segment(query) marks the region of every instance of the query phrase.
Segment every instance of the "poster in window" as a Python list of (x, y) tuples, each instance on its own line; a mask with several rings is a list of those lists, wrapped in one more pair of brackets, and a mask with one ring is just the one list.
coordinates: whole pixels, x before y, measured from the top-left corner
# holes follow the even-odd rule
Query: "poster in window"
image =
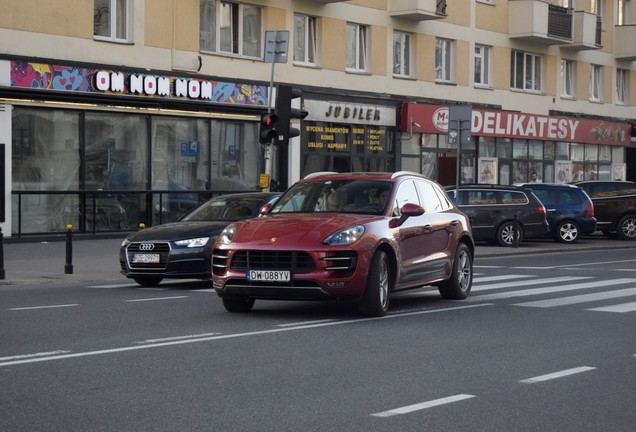
[(570, 179), (570, 174), (572, 165), (571, 161), (560, 161), (555, 161), (555, 182), (563, 184), (568, 183)]
[(486, 184), (497, 184), (498, 160), (497, 158), (493, 158), (481, 157), (479, 160), (479, 183)]

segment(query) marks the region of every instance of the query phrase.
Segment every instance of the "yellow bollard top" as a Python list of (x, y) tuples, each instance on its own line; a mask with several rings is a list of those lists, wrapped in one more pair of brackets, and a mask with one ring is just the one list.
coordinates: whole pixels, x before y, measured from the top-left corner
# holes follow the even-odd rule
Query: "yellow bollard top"
[(67, 224), (66, 228), (68, 229), (66, 230), (70, 230), (68, 231), (72, 230), (73, 227), (72, 224)]

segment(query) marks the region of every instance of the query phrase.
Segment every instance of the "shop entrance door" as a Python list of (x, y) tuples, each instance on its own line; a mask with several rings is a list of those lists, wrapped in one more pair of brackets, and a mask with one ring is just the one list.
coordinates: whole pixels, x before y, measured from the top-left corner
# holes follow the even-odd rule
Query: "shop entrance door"
[(440, 153), (438, 160), (439, 162), (438, 181), (442, 186), (455, 185), (456, 181), (456, 170), (457, 158), (454, 153)]

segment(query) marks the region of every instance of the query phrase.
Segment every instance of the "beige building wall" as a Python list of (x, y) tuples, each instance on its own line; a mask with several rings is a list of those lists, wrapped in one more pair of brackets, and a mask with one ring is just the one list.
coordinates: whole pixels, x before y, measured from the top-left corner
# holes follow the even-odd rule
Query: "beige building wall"
[[(388, 12), (390, 0), (355, 0), (327, 3), (312, 1), (274, 0), (245, 0), (263, 6), (263, 30), (290, 30), (290, 62), (276, 65), (276, 81), (336, 89), (352, 89), (376, 94), (382, 92), (396, 96), (480, 103), (545, 115), (552, 109), (592, 115), (632, 118), (636, 102), (636, 62), (617, 61), (612, 53), (614, 28), (614, 1), (605, 1), (603, 48), (596, 50), (569, 50), (553, 44), (512, 39), (508, 35), (509, 1), (499, 0), (491, 4), (470, 0), (447, 0), (447, 17), (431, 20), (393, 19)], [(92, 2), (68, 0), (3, 0), (0, 15), (0, 54), (4, 56), (21, 56), (79, 62), (119, 65), (124, 67), (196, 73), (232, 79), (269, 82), (271, 66), (258, 59), (199, 52), (199, 0), (133, 0), (131, 44), (93, 40)], [(544, 57), (543, 96), (510, 90), (510, 56), (513, 49), (540, 54)], [(318, 47), (317, 67), (295, 66), (292, 61), (294, 11), (317, 17)], [(346, 20), (368, 25), (370, 30), (369, 74), (351, 74), (346, 72)], [(413, 45), (413, 79), (392, 78), (392, 34), (395, 29), (411, 32)], [(435, 37), (456, 40), (455, 86), (435, 84)], [(492, 46), (491, 90), (475, 88), (473, 81), (473, 50), (476, 43)], [(576, 60), (576, 101), (560, 98), (560, 58)], [(589, 103), (589, 64), (604, 65), (604, 103)], [(630, 70), (630, 106), (617, 105), (614, 100), (616, 67)], [(589, 10), (589, 1), (575, 3), (576, 8)], [(198, 72), (198, 56), (202, 56), (202, 66)], [(628, 6), (634, 11), (633, 0)]]

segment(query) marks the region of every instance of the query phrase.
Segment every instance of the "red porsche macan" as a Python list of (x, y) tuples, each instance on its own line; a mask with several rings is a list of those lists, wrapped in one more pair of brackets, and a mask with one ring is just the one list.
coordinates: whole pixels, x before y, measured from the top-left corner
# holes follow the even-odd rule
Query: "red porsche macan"
[(232, 223), (218, 236), (212, 258), (212, 277), (214, 289), (229, 312), (249, 312), (257, 299), (274, 300), (337, 300), (358, 302), (359, 312), (366, 316), (382, 316), (388, 311), (391, 293), (431, 285), (436, 285), (444, 299), (464, 299), (469, 295), (472, 284), (472, 266), (474, 255), (474, 244), (468, 219), (448, 198), (443, 188), (421, 175), (408, 172), (391, 173), (314, 173), (299, 181), (287, 190), (275, 204), (264, 208), (260, 217)]

